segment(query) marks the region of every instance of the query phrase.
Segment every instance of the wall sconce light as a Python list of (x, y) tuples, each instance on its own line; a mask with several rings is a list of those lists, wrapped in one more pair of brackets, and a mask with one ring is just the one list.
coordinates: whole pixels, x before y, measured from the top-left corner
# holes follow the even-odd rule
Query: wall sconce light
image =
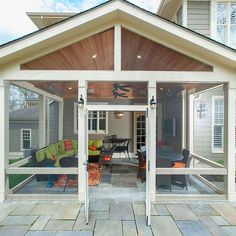
[(115, 111), (114, 114), (115, 119), (121, 119), (124, 115), (124, 113), (120, 111)]
[(156, 105), (156, 102), (153, 95), (150, 101), (150, 103), (151, 109), (155, 109)]
[(79, 108), (82, 108), (84, 105), (84, 100), (82, 95), (82, 93), (78, 102)]

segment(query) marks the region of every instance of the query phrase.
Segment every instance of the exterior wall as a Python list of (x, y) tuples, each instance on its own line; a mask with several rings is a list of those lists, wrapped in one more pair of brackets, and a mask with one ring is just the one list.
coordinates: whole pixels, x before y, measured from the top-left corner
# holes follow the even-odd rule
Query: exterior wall
[[(131, 138), (133, 140), (131, 140), (129, 148), (130, 148), (130, 152), (133, 152), (134, 131), (133, 130), (133, 113), (131, 112), (124, 112), (124, 115), (122, 119), (115, 119), (113, 112), (109, 112), (108, 115), (108, 133), (106, 134), (89, 134), (89, 139), (103, 139), (105, 135), (106, 136), (115, 134), (119, 137)], [(65, 100), (64, 103), (64, 138), (69, 138), (76, 139), (78, 134), (74, 134), (74, 100)]]
[(210, 37), (210, 1), (188, 1), (187, 12), (187, 27), (197, 32), (206, 36)]
[[(163, 121), (163, 131), (164, 129), (163, 135), (164, 139), (167, 143), (167, 145), (172, 147), (173, 150), (177, 152), (181, 152), (182, 146), (182, 95), (180, 94), (176, 95), (174, 95), (170, 97), (166, 97), (166, 99), (163, 104), (163, 112), (164, 116)], [(174, 116), (176, 119), (176, 135), (175, 137), (168, 135), (165, 134), (165, 120), (168, 119), (172, 119)]]
[(13, 121), (9, 122), (9, 152), (21, 152), (21, 129), (31, 129), (31, 146), (36, 147), (38, 147), (39, 140), (38, 137), (38, 127), (39, 129), (38, 122), (36, 121), (26, 121), (22, 122), (16, 121)]
[[(223, 90), (222, 88), (218, 88), (201, 94), (201, 97), (197, 100), (194, 101), (194, 140), (193, 147), (194, 153), (195, 153), (206, 158), (216, 161), (224, 158), (224, 154), (222, 153), (212, 153), (212, 117), (212, 96), (222, 96), (224, 95)], [(206, 115), (204, 119), (199, 119), (198, 120), (197, 113), (198, 106), (200, 102), (206, 104)]]
[(176, 20), (177, 24), (182, 25), (183, 21), (183, 10), (182, 5), (181, 5), (176, 14)]
[(49, 143), (53, 143), (57, 141), (58, 141), (59, 137), (59, 106), (58, 102), (54, 102), (50, 104), (49, 113)]

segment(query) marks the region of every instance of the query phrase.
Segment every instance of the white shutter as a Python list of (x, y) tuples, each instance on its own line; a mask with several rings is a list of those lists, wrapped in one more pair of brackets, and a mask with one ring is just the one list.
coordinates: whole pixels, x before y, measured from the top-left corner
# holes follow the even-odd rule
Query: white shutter
[(224, 140), (223, 136), (224, 132), (224, 99), (222, 96), (216, 97), (214, 95), (212, 100), (213, 106), (213, 110), (212, 108), (213, 116), (213, 122), (212, 127), (213, 131), (212, 152), (217, 153), (221, 153), (223, 152)]

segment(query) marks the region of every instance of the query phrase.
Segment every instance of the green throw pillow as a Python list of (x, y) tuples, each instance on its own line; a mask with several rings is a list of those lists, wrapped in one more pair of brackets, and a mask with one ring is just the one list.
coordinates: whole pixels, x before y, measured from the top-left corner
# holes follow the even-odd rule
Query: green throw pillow
[(45, 151), (45, 155), (47, 159), (52, 159), (52, 155), (47, 148)]

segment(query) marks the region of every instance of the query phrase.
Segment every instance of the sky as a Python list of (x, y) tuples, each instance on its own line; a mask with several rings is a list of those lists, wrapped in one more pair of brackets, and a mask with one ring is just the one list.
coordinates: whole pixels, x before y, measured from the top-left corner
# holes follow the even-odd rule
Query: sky
[[(86, 10), (107, 1), (105, 0), (0, 0), (0, 45), (6, 43), (10, 41), (37, 30), (36, 26), (33, 23), (26, 14), (26, 12), (80, 12)], [(132, 3), (152, 12), (156, 12), (158, 4), (160, 0), (128, 0)]]

